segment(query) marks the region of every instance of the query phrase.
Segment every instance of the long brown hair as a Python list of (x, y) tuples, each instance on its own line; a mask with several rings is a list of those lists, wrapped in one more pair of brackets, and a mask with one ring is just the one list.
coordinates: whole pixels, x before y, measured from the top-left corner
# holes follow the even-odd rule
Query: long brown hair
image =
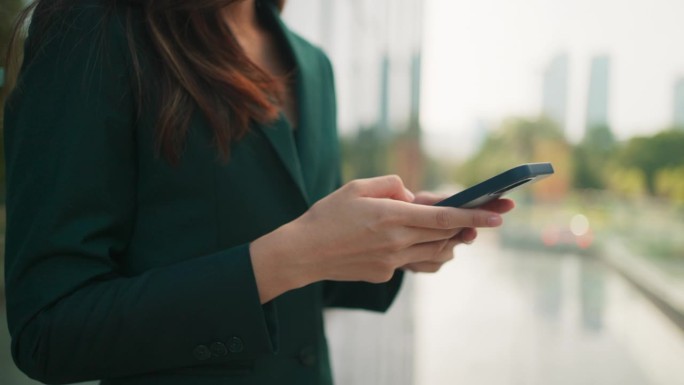
[[(176, 163), (181, 157), (191, 117), (198, 108), (212, 130), (215, 144), (223, 158), (227, 159), (231, 144), (240, 139), (248, 132), (251, 121), (264, 123), (275, 119), (278, 115), (283, 93), (283, 82), (274, 78), (250, 61), (236, 40), (223, 18), (221, 9), (239, 0), (101, 0), (111, 10), (124, 6), (127, 41), (132, 57), (133, 79), (139, 114), (145, 103), (154, 100), (156, 115), (156, 144), (158, 153), (171, 163)], [(6, 94), (14, 87), (21, 63), (21, 33), (27, 20), (31, 19), (32, 27), (31, 44), (38, 44), (46, 38), (45, 33), (49, 24), (64, 11), (73, 6), (73, 0), (34, 0), (18, 18), (8, 50)], [(285, 0), (257, 0), (258, 6), (276, 6), (281, 11)], [(144, 25), (144, 38), (134, 25)], [(136, 22), (134, 14), (142, 14), (142, 23)], [(144, 68), (148, 65), (154, 66), (143, 75)], [(148, 96), (154, 89), (154, 97)]]

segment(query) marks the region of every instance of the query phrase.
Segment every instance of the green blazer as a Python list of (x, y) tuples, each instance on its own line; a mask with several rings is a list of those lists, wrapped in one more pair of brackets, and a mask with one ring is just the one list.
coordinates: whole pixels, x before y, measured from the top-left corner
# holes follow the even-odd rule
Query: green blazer
[(254, 125), (249, 135), (234, 145), (228, 163), (219, 160), (209, 127), (200, 113), (193, 117), (182, 162), (174, 167), (155, 156), (153, 114), (136, 119), (136, 104), (132, 96), (130, 61), (120, 9), (106, 21), (102, 0), (80, 0), (52, 29), (49, 39), (39, 47), (29, 41), (18, 87), (6, 105), (5, 128), (7, 175), (6, 296), (13, 357), (20, 368), (31, 377), (51, 384), (103, 379), (102, 384), (130, 385), (135, 384), (328, 384), (332, 383), (322, 316), (324, 306), (351, 307), (382, 311), (388, 308), (400, 286), (401, 272), (386, 284), (321, 282), (287, 293), (265, 305), (260, 304), (248, 248), (250, 241), (296, 218), (340, 185), (339, 158), (333, 78), (330, 62), (321, 51), (285, 28), (275, 10), (266, 11), (297, 64), (298, 128), (294, 132), (283, 118), (268, 125)]

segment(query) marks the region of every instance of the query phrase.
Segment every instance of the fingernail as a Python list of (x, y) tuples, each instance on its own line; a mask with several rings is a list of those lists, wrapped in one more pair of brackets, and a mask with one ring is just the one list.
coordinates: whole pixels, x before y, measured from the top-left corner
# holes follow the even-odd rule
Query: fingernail
[(468, 241), (464, 241), (464, 244), (468, 245), (472, 245), (474, 241), (475, 240), (466, 240)]
[(498, 226), (502, 224), (502, 218), (499, 216), (495, 215), (488, 217), (487, 222), (488, 226), (494, 227)]

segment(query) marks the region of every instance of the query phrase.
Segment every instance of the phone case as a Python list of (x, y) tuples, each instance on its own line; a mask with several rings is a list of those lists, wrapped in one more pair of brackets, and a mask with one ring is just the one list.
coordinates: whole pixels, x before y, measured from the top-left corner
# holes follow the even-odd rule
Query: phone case
[(511, 191), (524, 185), (528, 185), (553, 174), (554, 170), (551, 163), (530, 163), (515, 167), (471, 187), (435, 204), (437, 206), (447, 206), (461, 208), (476, 208), (490, 201), (494, 200)]

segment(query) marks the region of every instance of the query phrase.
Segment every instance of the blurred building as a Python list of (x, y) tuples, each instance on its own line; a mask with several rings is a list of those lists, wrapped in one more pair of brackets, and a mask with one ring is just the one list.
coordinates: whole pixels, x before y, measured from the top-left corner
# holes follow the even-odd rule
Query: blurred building
[[(362, 163), (374, 155), (386, 157), (387, 171), (401, 175), (406, 185), (415, 190), (422, 184), (423, 162), (419, 131), (421, 53), (423, 0), (288, 0), (283, 16), (290, 28), (324, 49), (332, 60), (335, 72), (338, 109), (338, 121), (341, 133), (347, 135), (363, 130), (388, 145), (368, 150), (379, 154), (362, 154)], [(413, 383), (414, 336), (412, 280), (408, 277), (404, 283), (401, 295), (393, 305), (389, 315), (379, 316), (365, 312), (329, 311), (325, 314), (335, 382), (342, 384), (408, 385)]]
[(609, 118), (608, 114), (609, 100), (610, 71), (611, 61), (610, 57), (605, 55), (597, 56), (592, 59), (591, 67), (586, 120), (586, 131), (595, 127), (605, 127), (609, 126)]
[(568, 99), (569, 57), (565, 52), (554, 57), (545, 71), (543, 79), (542, 114), (551, 119), (558, 124), (565, 133)]
[(684, 78), (680, 78), (676, 83), (674, 89), (674, 104), (673, 106), (674, 110), (673, 125), (680, 129), (684, 129)]
[(344, 1), (322, 0), (289, 0), (286, 6), (284, 16), (290, 27), (325, 50), (333, 62), (336, 78), (339, 114), (339, 124), (342, 132), (348, 132), (363, 128), (376, 127), (381, 130), (404, 130), (418, 121), (421, 50), (423, 0), (350, 0)]

